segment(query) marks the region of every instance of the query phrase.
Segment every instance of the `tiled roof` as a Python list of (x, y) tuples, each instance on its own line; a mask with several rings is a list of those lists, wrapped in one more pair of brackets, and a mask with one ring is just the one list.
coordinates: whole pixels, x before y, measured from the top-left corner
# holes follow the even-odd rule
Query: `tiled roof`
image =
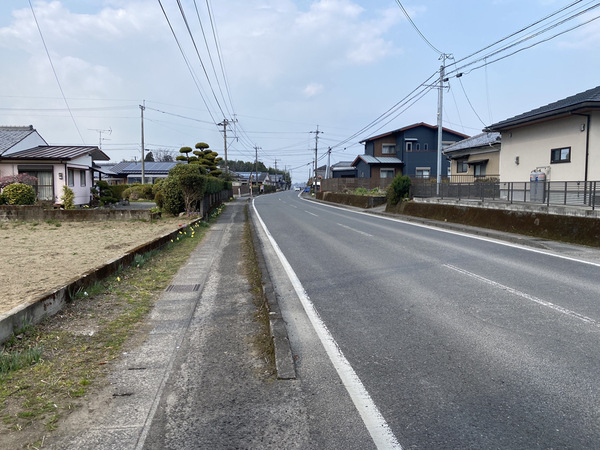
[(494, 124), (485, 129), (485, 131), (498, 131), (526, 123), (576, 111), (576, 110), (595, 109), (600, 109), (600, 86), (594, 88), (535, 109)]
[(6, 156), (4, 156), (4, 159), (21, 159), (44, 160), (70, 160), (85, 155), (90, 154), (93, 160), (107, 160), (111, 159), (96, 146), (39, 146), (33, 148), (16, 152)]
[(0, 155), (5, 151), (12, 147), (24, 139), (31, 134), (35, 132), (32, 126), (25, 126), (21, 127), (13, 126), (4, 126), (0, 128)]
[(501, 137), (500, 133), (496, 132), (485, 132), (469, 138), (468, 138), (451, 145), (447, 147), (442, 151), (445, 153), (450, 153), (456, 151), (467, 149), (471, 149), (490, 146), (491, 145), (500, 143)]
[(364, 154), (362, 155), (358, 155), (356, 159), (352, 162), (352, 166), (355, 166), (358, 160), (361, 159), (368, 164), (403, 164), (403, 161), (396, 157), (376, 157), (369, 155)]

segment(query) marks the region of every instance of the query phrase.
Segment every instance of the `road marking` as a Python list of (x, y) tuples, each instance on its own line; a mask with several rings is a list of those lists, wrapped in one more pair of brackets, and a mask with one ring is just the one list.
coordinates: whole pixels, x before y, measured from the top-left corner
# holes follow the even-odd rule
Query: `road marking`
[[(334, 205), (318, 203), (319, 206), (332, 208), (347, 212), (399, 223), (421, 228), (433, 230), (443, 233), (451, 234), (466, 237), (472, 239), (489, 242), (508, 247), (515, 248), (539, 254), (555, 257), (561, 259), (593, 266), (600, 267), (600, 263), (585, 260), (563, 255), (548, 251), (534, 248), (521, 244), (517, 244), (483, 236), (479, 236), (463, 232), (445, 229), (437, 226), (428, 225), (390, 217), (383, 216), (361, 211), (356, 211)], [(298, 197), (304, 201), (313, 201), (302, 197)]]
[(378, 449), (402, 449), (395, 436), (391, 430), (356, 373), (344, 355), (342, 351), (322, 320), (294, 271), (267, 228), (256, 208), (253, 200), (253, 209), (260, 224), (286, 272), (317, 335), (360, 415), (375, 444)]
[(600, 327), (600, 322), (586, 316), (552, 303), (507, 286), (496, 282), (473, 273), (449, 264), (444, 264), (443, 266), (460, 273), (478, 280), (494, 287), (499, 288), (548, 308), (552, 309), (556, 311), (597, 327)]
[(316, 217), (320, 217), (318, 215), (306, 210), (303, 211), (305, 212)]
[(373, 235), (359, 230), (353, 228), (343, 224), (339, 223), (336, 224), (339, 225), (339, 226), (355, 232), (368, 237), (373, 237)]

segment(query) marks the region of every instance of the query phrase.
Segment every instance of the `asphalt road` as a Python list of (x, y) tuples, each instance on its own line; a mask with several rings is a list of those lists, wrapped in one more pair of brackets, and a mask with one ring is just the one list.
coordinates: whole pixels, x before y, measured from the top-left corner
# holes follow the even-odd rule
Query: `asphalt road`
[[(600, 304), (600, 263), (579, 259), (579, 253), (598, 258), (595, 254), (560, 245), (561, 252), (549, 252), (327, 206), (298, 198), (294, 191), (256, 198), (255, 209), (291, 267), (285, 273), (264, 231), (261, 237), (296, 360), (297, 372), (305, 394), (311, 438), (318, 448), (352, 448), (387, 447), (396, 442), (404, 448), (596, 448), (600, 447)], [(332, 339), (365, 392), (357, 394), (372, 401), (372, 406), (357, 400), (345, 369), (323, 348), (323, 338), (297, 295), (303, 290)], [(386, 426), (393, 435), (387, 442), (375, 435)], [(290, 272), (301, 286), (290, 283)]]

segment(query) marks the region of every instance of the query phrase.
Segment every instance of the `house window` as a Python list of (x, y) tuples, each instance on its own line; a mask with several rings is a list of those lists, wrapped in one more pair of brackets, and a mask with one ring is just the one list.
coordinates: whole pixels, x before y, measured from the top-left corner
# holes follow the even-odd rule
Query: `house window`
[(467, 162), (468, 158), (460, 158), (462, 159), (457, 159), (457, 173), (467, 173), (468, 169), (468, 164)]
[(413, 147), (413, 143), (411, 141), (407, 141), (409, 142), (406, 142), (406, 146), (405, 148), (407, 152), (408, 152), (412, 151)]
[(382, 154), (395, 154), (396, 152), (396, 146), (393, 144), (383, 144), (382, 147)]
[(416, 151), (420, 151), (420, 144), (418, 143), (416, 143)]
[(486, 174), (486, 164), (476, 164), (473, 166), (474, 170), (474, 176), (477, 177), (484, 177)]
[(380, 178), (394, 178), (395, 174), (395, 169), (380, 169)]
[(80, 185), (81, 187), (85, 187), (86, 185), (86, 171), (82, 170), (78, 173), (80, 173)]
[(429, 167), (417, 167), (416, 170), (416, 177), (419, 178), (430, 178), (430, 172), (431, 172)]
[(19, 173), (27, 173), (27, 174), (37, 178), (37, 182), (34, 188), (36, 192), (36, 198), (41, 201), (52, 201), (54, 197), (53, 192), (53, 173), (51, 169), (46, 171), (41, 171), (21, 170), (20, 168)]
[(561, 148), (553, 149), (551, 151), (551, 163), (563, 163), (570, 162), (571, 160), (571, 150), (570, 146), (565, 148)]
[(74, 185), (74, 170), (72, 169), (68, 169), (68, 185), (69, 187), (73, 187)]
[(424, 143), (424, 151), (428, 151), (429, 150), (428, 145), (428, 143)]

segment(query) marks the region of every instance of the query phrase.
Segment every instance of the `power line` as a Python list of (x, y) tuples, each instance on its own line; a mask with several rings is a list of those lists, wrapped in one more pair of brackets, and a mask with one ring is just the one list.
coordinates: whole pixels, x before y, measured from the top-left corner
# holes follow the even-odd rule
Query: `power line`
[(35, 23), (39, 33), (46, 53), (52, 69), (53, 73), (66, 106), (70, 116), (77, 131), (83, 144), (85, 145), (85, 141), (82, 135), (76, 122), (65, 95), (59, 79), (54, 66), (52, 59), (49, 52), (42, 32), (35, 13), (34, 9), (32, 5), (31, 0), (29, 0), (29, 4), (34, 18)]
[(406, 17), (407, 19), (416, 31), (426, 44), (438, 54), (442, 54), (442, 52), (435, 47), (422, 33), (411, 18), (410, 16), (400, 1), (401, 0), (396, 0), (397, 3), (400, 8)]

